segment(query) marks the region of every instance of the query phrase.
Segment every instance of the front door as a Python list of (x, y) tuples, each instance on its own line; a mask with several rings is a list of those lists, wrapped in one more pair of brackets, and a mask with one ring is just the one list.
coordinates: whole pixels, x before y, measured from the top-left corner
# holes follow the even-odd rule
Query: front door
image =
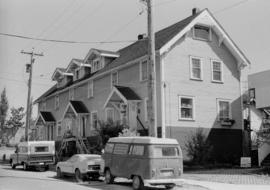
[(87, 120), (86, 116), (84, 116), (82, 117), (81, 130), (81, 136), (84, 137), (86, 136), (86, 124)]

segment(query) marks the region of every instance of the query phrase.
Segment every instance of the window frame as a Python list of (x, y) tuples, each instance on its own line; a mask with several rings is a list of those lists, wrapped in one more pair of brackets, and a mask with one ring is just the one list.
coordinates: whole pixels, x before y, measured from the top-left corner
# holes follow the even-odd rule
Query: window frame
[[(212, 82), (219, 83), (223, 83), (224, 82), (223, 73), (223, 61), (214, 59), (211, 59), (211, 78)], [(220, 68), (221, 76), (221, 80), (215, 80), (214, 77), (214, 62), (216, 62), (220, 63)]]
[[(143, 82), (148, 80), (148, 74), (149, 68), (149, 64), (147, 59), (143, 59), (142, 61), (141, 59), (139, 66), (140, 64), (140, 81)], [(143, 76), (142, 72), (143, 70), (142, 71), (143, 67), (144, 66), (142, 66), (145, 61), (146, 63), (146, 72), (147, 74), (145, 79), (142, 78)]]
[[(118, 85), (119, 79), (118, 71), (115, 71), (111, 73), (111, 88), (112, 88), (116, 85)], [(113, 78), (116, 73), (116, 84), (113, 84)]]
[(96, 126), (97, 124), (96, 128), (98, 125), (98, 112), (96, 111), (92, 111), (91, 114), (91, 128), (94, 129), (95, 129), (93, 123), (93, 114), (96, 114), (97, 122)]
[[(88, 90), (87, 88), (87, 97), (90, 98), (94, 97), (94, 82), (95, 81), (92, 80), (88, 81), (87, 86)], [(90, 89), (92, 89), (91, 92), (90, 94)]]
[[(203, 58), (195, 56), (193, 56), (191, 55), (189, 60), (190, 64), (190, 79), (192, 80), (203, 81)], [(193, 64), (192, 60), (194, 59), (196, 59), (200, 60), (200, 78), (197, 78), (193, 76)]]
[[(225, 119), (232, 119), (232, 111), (231, 104), (231, 100), (227, 99), (217, 98), (217, 111), (218, 121), (221, 121)], [(229, 107), (229, 113), (228, 118), (221, 118), (220, 115), (220, 102), (228, 102), (229, 104), (228, 103)]]
[(112, 118), (111, 118), (114, 122), (115, 117), (114, 116), (115, 113), (114, 108), (108, 107), (105, 109), (105, 118), (106, 120), (104, 121), (108, 121), (109, 117), (108, 119), (108, 112), (109, 110), (112, 111)]
[[(196, 116), (195, 113), (196, 113), (195, 110), (195, 98), (194, 96), (178, 95), (178, 120), (185, 121), (195, 121)], [(186, 118), (182, 117), (181, 111), (182, 107), (181, 104), (181, 100), (182, 98), (189, 99), (193, 100), (192, 101), (192, 118)]]
[(74, 80), (76, 80), (80, 79), (80, 67), (79, 67), (75, 69), (74, 72)]
[(147, 97), (145, 98), (144, 99), (144, 114), (145, 122), (149, 121), (148, 120), (148, 102), (149, 98)]
[(73, 87), (69, 89), (69, 100), (74, 100), (75, 89)]
[[(212, 31), (211, 27), (207, 25), (203, 25), (199, 24), (200, 25), (194, 25), (194, 27), (192, 29), (192, 33), (193, 39), (198, 40), (200, 40), (208, 42), (212, 41)], [(209, 31), (208, 39), (206, 39), (195, 36), (195, 27), (198, 27), (207, 28)]]
[(60, 99), (58, 93), (55, 97), (55, 109), (59, 109), (60, 105)]

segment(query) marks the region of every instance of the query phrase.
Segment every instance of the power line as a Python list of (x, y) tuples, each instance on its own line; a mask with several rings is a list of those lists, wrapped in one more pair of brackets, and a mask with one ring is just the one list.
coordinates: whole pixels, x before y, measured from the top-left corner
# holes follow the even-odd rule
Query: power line
[(233, 8), (245, 3), (249, 1), (250, 0), (245, 0), (238, 2), (226, 7), (219, 10), (213, 12), (213, 14), (218, 14), (225, 11)]
[(95, 44), (118, 43), (135, 42), (135, 40), (130, 40), (108, 41), (74, 41), (64, 40), (50, 39), (42, 38), (38, 38), (27, 36), (20, 35), (14, 34), (4, 33), (0, 32), (0, 35), (3, 36), (13, 37), (18, 38), (30, 40), (42, 41), (49, 42), (60, 43), (77, 44)]
[[(11, 81), (19, 83), (25, 83), (23, 84), (27, 85), (25, 82), (25, 81), (18, 80), (10, 78), (8, 78), (0, 76), (0, 79), (5, 79), (3, 80)], [(51, 84), (37, 83), (32, 83), (35, 85), (51, 86)]]

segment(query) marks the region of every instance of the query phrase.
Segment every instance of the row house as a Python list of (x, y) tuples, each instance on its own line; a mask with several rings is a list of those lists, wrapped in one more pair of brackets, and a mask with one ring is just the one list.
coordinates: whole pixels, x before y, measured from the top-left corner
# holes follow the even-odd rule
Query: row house
[(270, 70), (266, 70), (261, 72), (255, 73), (248, 76), (249, 96), (249, 111), (250, 111), (249, 115), (250, 119), (251, 135), (251, 147), (255, 164), (260, 166), (263, 165), (270, 164), (270, 98), (269, 100), (270, 92)]
[[(156, 67), (157, 120), (158, 127), (162, 132), (158, 135), (177, 139), (183, 148), (186, 141), (189, 137), (191, 132), (202, 127), (212, 142), (218, 158), (231, 156), (237, 159), (244, 154), (245, 144), (243, 136), (244, 126), (243, 120), (245, 116), (243, 110), (242, 95), (245, 91), (243, 85), (247, 80), (246, 72), (248, 68), (249, 61), (224, 30), (207, 8), (201, 11), (193, 8), (192, 15), (179, 22), (174, 24), (155, 33)], [(126, 124), (131, 128), (137, 130), (148, 129), (147, 106), (148, 99), (147, 76), (148, 70), (147, 37), (139, 39), (130, 45), (115, 52), (105, 50), (91, 49), (84, 59), (72, 59), (67, 68), (57, 68), (52, 77), (56, 84), (35, 101), (38, 105), (39, 116), (36, 123), (36, 127), (40, 132), (40, 138), (52, 140), (60, 138), (68, 128), (76, 135), (86, 137), (94, 135), (99, 120), (105, 121), (109, 118)]]

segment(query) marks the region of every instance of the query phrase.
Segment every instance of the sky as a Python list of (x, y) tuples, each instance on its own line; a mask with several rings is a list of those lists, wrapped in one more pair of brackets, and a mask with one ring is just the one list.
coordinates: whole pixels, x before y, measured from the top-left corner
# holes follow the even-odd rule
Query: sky
[[(25, 64), (30, 63), (30, 56), (21, 53), (22, 50), (31, 52), (34, 47), (34, 52), (39, 53), (43, 52), (44, 56), (35, 58), (33, 73), (32, 96), (35, 100), (54, 84), (51, 77), (56, 67), (67, 67), (72, 58), (83, 59), (91, 48), (97, 48), (115, 51), (129, 44), (136, 39), (138, 34), (147, 33), (147, 17), (144, 4), (139, 0), (0, 0), (0, 33), (3, 33), (37, 38), (83, 42), (88, 43), (58, 43), (30, 40), (0, 35), (0, 91), (6, 88), (10, 107), (26, 107), (28, 73), (25, 72)], [(213, 14), (233, 40), (244, 53), (251, 63), (251, 68), (250, 73), (254, 73), (270, 69), (270, 65), (267, 58), (270, 51), (270, 25), (268, 19), (270, 19), (270, 0), (264, 0), (153, 0), (154, 6), (154, 30), (157, 31), (181, 20), (191, 15), (191, 10), (195, 7), (201, 9), (208, 8)], [(93, 42), (109, 42), (107, 43), (91, 43)]]

